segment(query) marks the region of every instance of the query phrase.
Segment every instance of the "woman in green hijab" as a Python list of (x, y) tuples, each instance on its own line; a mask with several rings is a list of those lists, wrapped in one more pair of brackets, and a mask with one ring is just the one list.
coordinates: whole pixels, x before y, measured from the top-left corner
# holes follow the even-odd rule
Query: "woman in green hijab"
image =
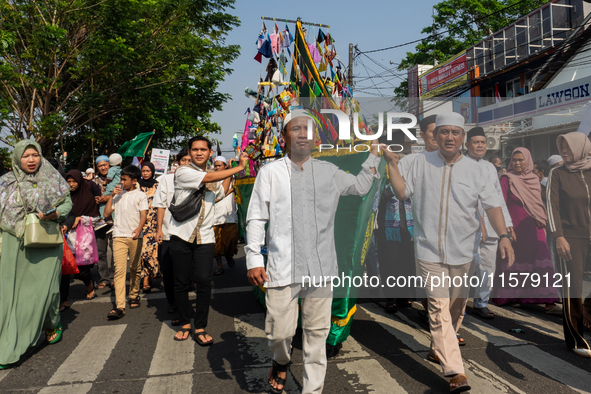
[[(16, 145), (12, 158), (12, 171), (0, 177), (0, 235), (1, 239), (0, 260), (0, 369), (6, 368), (17, 362), (29, 347), (36, 343), (44, 328), (46, 337), (50, 344), (56, 343), (61, 339), (62, 331), (59, 314), (59, 291), (63, 245), (47, 248), (25, 248), (23, 240), (25, 229), (24, 222), (27, 214), (36, 213), (41, 220), (61, 221), (66, 218), (72, 207), (67, 181), (42, 156), (41, 146), (32, 140), (23, 140)], [(42, 213), (57, 208), (47, 216)]]

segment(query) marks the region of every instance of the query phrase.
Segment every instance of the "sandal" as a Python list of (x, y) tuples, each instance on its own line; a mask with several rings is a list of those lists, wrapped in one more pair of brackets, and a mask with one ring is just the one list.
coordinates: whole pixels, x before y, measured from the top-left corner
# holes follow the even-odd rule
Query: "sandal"
[(137, 297), (129, 300), (129, 305), (131, 309), (137, 308), (140, 307), (140, 298), (138, 295)]
[(142, 290), (144, 294), (150, 293), (151, 291), (151, 287), (150, 285), (146, 285), (142, 287)]
[(205, 330), (197, 332), (195, 331), (192, 332), (193, 339), (201, 346), (208, 346), (212, 345), (214, 341), (213, 338), (209, 341), (206, 342), (200, 339), (199, 336), (203, 336), (205, 340), (205, 335), (209, 335)]
[(396, 302), (392, 302), (388, 305), (386, 305), (385, 310), (386, 313), (390, 313), (392, 314), (397, 312), (398, 310), (398, 308)]
[(98, 297), (93, 289), (90, 293), (88, 292), (86, 292), (86, 300), (91, 300)]
[(459, 333), (456, 334), (458, 341), (458, 345), (461, 346), (465, 346), (466, 344), (466, 342), (463, 337), (461, 337)]
[(104, 289), (109, 286), (107, 283), (101, 282), (101, 284), (100, 282), (96, 288), (98, 290)]
[[(287, 372), (289, 365), (289, 363), (283, 365), (279, 364), (274, 360), (273, 361), (271, 375), (271, 377), (268, 382), (269, 382), (271, 391), (278, 394), (283, 392), (286, 383), (286, 379), (278, 377), (278, 372)], [(282, 385), (281, 389), (274, 388), (271, 383), (271, 379), (278, 385)]]
[(494, 318), (494, 314), (486, 307), (479, 308), (477, 307), (472, 307), (472, 312), (476, 315), (484, 319), (492, 319)]
[(171, 321), (171, 326), (177, 326), (181, 325), (181, 323), (180, 319), (175, 319)]
[(223, 268), (218, 268), (214, 273), (214, 275), (220, 275), (224, 273), (225, 272)]
[(116, 309), (111, 310), (107, 316), (109, 320), (116, 320), (121, 318), (125, 316), (125, 309), (116, 308)]
[(61, 323), (58, 323), (57, 327), (54, 329), (50, 330), (46, 330), (46, 338), (49, 337), (56, 335), (54, 339), (51, 340), (47, 339), (48, 343), (51, 344), (55, 344), (61, 341), (62, 337), (63, 330), (62, 329)]
[[(190, 336), (191, 330), (190, 326), (189, 328), (181, 328), (173, 338), (176, 341), (183, 341), (187, 340)], [(182, 333), (182, 338), (177, 337), (178, 333)], [(190, 335), (185, 335), (188, 334)]]
[(59, 308), (59, 312), (63, 312), (68, 309), (70, 309), (70, 306), (68, 301), (65, 301), (61, 303)]
[[(458, 393), (467, 391), (471, 390), (471, 388), (468, 384), (467, 377), (463, 374), (456, 374), (450, 381), (450, 392), (454, 393)], [(456, 387), (452, 388), (452, 385), (456, 385)]]
[(234, 268), (236, 263), (234, 259), (233, 258), (229, 258), (231, 259), (227, 260), (227, 263), (230, 268)]
[(428, 360), (435, 363), (439, 364), (440, 362), (440, 358), (435, 354), (431, 353), (431, 351), (429, 351), (427, 356), (427, 360)]
[(400, 307), (411, 308), (412, 306), (412, 300), (410, 299), (398, 299), (398, 305), (399, 303)]
[(169, 305), (168, 310), (167, 308), (167, 313), (169, 314), (173, 314), (175, 312), (176, 308), (174, 305)]

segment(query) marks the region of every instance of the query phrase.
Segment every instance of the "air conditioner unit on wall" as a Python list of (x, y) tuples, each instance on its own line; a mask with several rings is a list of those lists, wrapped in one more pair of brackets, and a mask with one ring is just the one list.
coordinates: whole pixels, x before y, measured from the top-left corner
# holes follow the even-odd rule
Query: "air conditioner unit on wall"
[(487, 149), (489, 151), (496, 151), (500, 149), (500, 136), (498, 135), (490, 135), (486, 137)]

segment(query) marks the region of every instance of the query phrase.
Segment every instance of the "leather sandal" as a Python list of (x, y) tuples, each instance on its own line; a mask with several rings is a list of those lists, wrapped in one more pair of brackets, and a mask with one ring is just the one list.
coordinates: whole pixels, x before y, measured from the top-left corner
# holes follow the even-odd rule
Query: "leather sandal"
[[(450, 381), (450, 392), (454, 393), (458, 393), (467, 391), (471, 390), (471, 388), (468, 384), (467, 377), (463, 374), (456, 374)], [(454, 388), (451, 387), (452, 384), (457, 386)]]
[(431, 353), (431, 351), (430, 350), (427, 356), (427, 360), (432, 362), (435, 363), (439, 364), (440, 362), (440, 358), (435, 354)]
[(129, 307), (132, 309), (140, 307), (140, 297), (138, 296), (129, 300)]
[(112, 310), (111, 311), (107, 316), (109, 320), (116, 320), (121, 318), (125, 316), (125, 309), (116, 308)]
[[(278, 372), (287, 372), (289, 367), (289, 363), (283, 365), (279, 364), (274, 360), (273, 361), (272, 368), (271, 377), (269, 381), (270, 388), (272, 392), (278, 394), (282, 393), (285, 387), (287, 375), (285, 379), (278, 376)], [(277, 389), (273, 387), (271, 383), (271, 379), (278, 385), (282, 385), (281, 389)]]

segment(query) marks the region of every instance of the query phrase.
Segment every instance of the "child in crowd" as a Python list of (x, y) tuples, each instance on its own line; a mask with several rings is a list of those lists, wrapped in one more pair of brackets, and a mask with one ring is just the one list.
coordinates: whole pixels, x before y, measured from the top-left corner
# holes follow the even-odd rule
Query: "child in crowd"
[(116, 153), (109, 156), (109, 161), (110, 167), (107, 176), (106, 190), (104, 195), (110, 195), (120, 181), (122, 169), (121, 171), (122, 156)]
[(127, 166), (121, 172), (120, 184), (113, 191), (106, 205), (104, 213), (105, 217), (111, 216), (114, 211), (118, 214), (114, 216), (113, 237), (114, 283), (116, 299), (116, 305), (108, 315), (108, 319), (119, 319), (125, 315), (125, 294), (127, 263), (129, 256), (130, 272), (130, 289), (129, 294), (130, 308), (136, 308), (140, 306), (139, 290), (141, 273), (140, 260), (142, 245), (142, 229), (145, 223), (149, 206), (146, 195), (136, 186), (142, 175), (140, 169), (134, 166)]

